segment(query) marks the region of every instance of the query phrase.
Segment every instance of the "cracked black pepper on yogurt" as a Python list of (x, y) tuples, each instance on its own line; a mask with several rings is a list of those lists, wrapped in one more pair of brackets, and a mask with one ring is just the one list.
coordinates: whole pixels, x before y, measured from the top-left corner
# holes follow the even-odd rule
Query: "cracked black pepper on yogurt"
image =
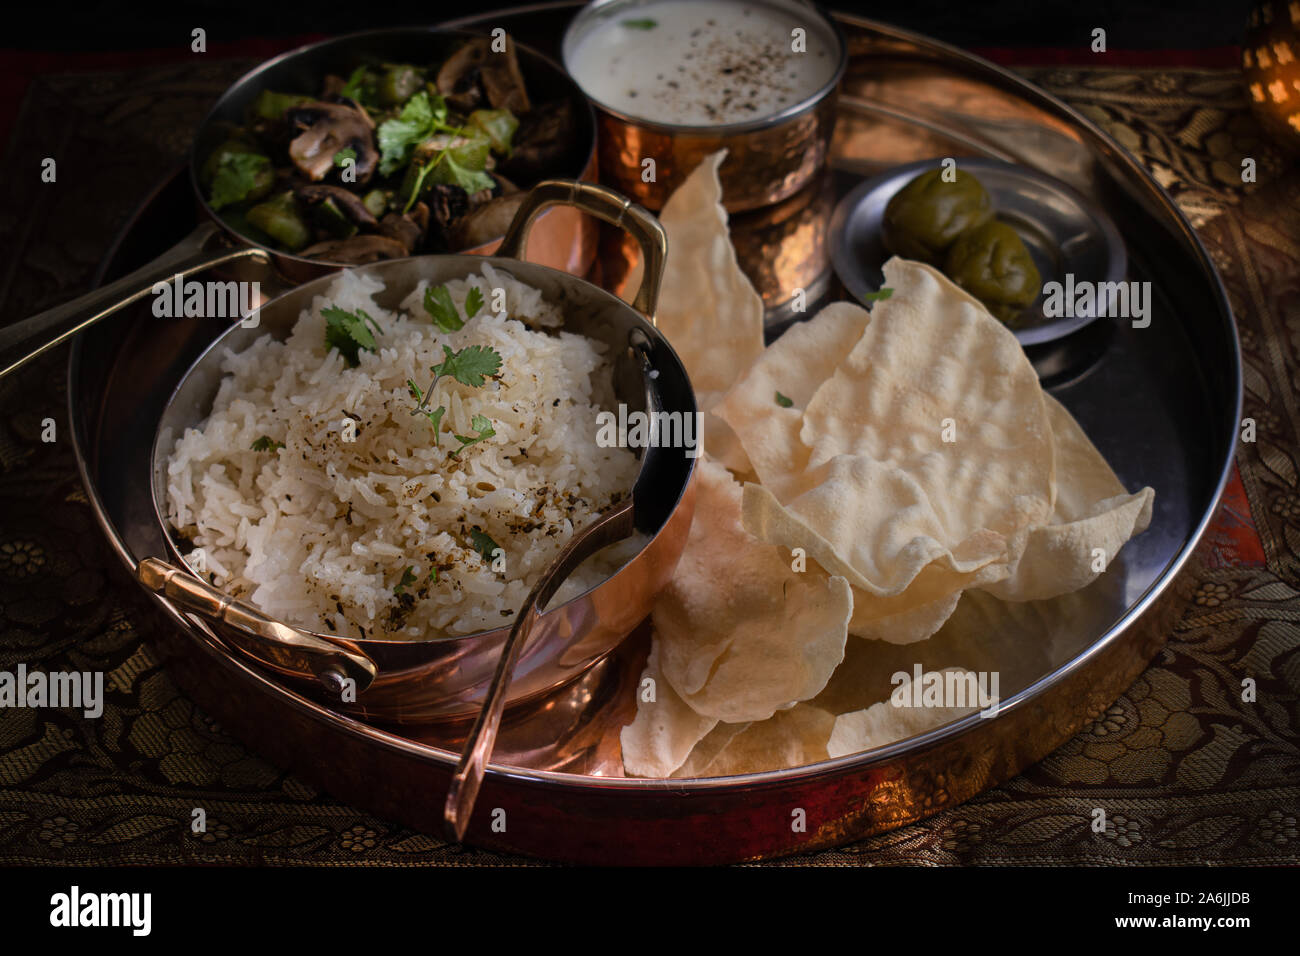
[(759, 3), (744, 3), (733, 0), (660, 0), (623, 9), (588, 30), (574, 49), (568, 64), (575, 79), (590, 96), (611, 109), (649, 121), (688, 126), (724, 125), (766, 119), (811, 97), (833, 78), (836, 66), (831, 43), (815, 16), (806, 17)]

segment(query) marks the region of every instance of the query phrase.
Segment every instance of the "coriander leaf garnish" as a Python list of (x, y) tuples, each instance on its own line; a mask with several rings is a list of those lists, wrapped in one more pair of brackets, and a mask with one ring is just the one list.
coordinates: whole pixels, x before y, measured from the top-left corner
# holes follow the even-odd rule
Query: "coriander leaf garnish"
[(656, 20), (649, 18), (637, 18), (635, 19), (628, 19), (620, 21), (623, 26), (630, 29), (641, 30), (650, 30), (656, 28), (658, 25)]
[(476, 414), (472, 417), (471, 426), (477, 434), (473, 438), (453, 433), (453, 437), (461, 443), (462, 447), (451, 453), (450, 457), (458, 459), (460, 453), (470, 446), (491, 437), (496, 434), (490, 420), (484, 416)]
[[(407, 385), (410, 393), (417, 402), (417, 406), (410, 413), (424, 415), (433, 425), (435, 448), (438, 444), (438, 432), (441, 420), (446, 411), (445, 406), (440, 406), (431, 412), (425, 407), (426, 395), (413, 380), (407, 379)], [(429, 390), (432, 391), (432, 384)]]
[(451, 376), (463, 384), (473, 387), (481, 387), (487, 377), (497, 374), (502, 364), (502, 357), (494, 348), (477, 345), (469, 346), (456, 352), (444, 345), (445, 360), (439, 365), (430, 368), (439, 376)]
[(406, 200), (402, 212), (408, 211), (426, 188), (426, 183), (458, 186), (471, 194), (495, 187), (496, 183), (486, 171), (492, 145), (488, 136), (467, 126), (454, 128), (440, 122), (435, 127), (447, 135), (422, 138), (410, 153), (409, 165), (398, 193), (399, 198)]
[(263, 435), (253, 441), (250, 449), (260, 452), (274, 451), (286, 447), (285, 443), (274, 440), (268, 436)]
[(461, 329), (464, 324), (451, 298), (450, 293), (445, 285), (426, 288), (423, 305), (435, 324), (444, 332), (452, 332)]
[(263, 186), (269, 187), (271, 172), (271, 162), (268, 157), (255, 153), (226, 152), (219, 161), (212, 183), (209, 203), (214, 211), (242, 201)]
[(377, 132), (377, 142), (381, 152), (380, 171), (381, 175), (389, 175), (406, 164), (414, 147), (433, 132), (434, 114), (427, 93), (421, 93), (412, 97), (405, 105), (397, 117), (386, 121), (379, 125)]
[(869, 303), (886, 300), (892, 297), (893, 291), (892, 287), (884, 287), (875, 292), (865, 294), (860, 297), (863, 302)]
[(486, 533), (476, 526), (470, 530), (471, 547), (481, 555), (486, 562), (492, 562), (495, 551), (499, 549), (499, 545)]
[(450, 131), (456, 128), (446, 126), (447, 108), (445, 100), (436, 94), (431, 100), (427, 92), (422, 91), (411, 97), (403, 107), (397, 118), (386, 121), (378, 126), (377, 141), (381, 153), (380, 170), (381, 175), (390, 175), (408, 162), (415, 147), (440, 130)]
[(407, 566), (403, 571), (400, 581), (394, 586), (393, 591), (395, 597), (399, 595), (409, 586), (413, 584), (418, 580), (417, 576), (413, 573), (413, 566)]
[(466, 295), (465, 306), (466, 313), (469, 318), (473, 318), (482, 307), (484, 303), (484, 299), (481, 290), (477, 287), (471, 287)]
[(458, 147), (449, 147), (442, 152), (432, 166), (431, 179), (432, 183), (458, 186), (470, 194), (495, 188), (496, 182), (484, 169), (491, 142), (485, 139), (477, 139)]
[(348, 147), (334, 153), (333, 162), (336, 167), (343, 167), (348, 160), (355, 161), (357, 155), (355, 149)]
[[(429, 367), (434, 377), (428, 388), (422, 392), (413, 380), (407, 380), (408, 390), (417, 403), (411, 414), (426, 416), (433, 425), (436, 447), (438, 440), (438, 430), (446, 408), (441, 406), (431, 412), (427, 406), (440, 379), (445, 376), (451, 376), (463, 384), (473, 387), (481, 387), (489, 376), (495, 375), (501, 367), (502, 358), (493, 348), (476, 345), (455, 351), (444, 345), (443, 349), (446, 357), (441, 364)], [(462, 448), (495, 434), (488, 419), (477, 414), (472, 420), (472, 425), (479, 434), (474, 438), (455, 435), (462, 442)], [(456, 451), (451, 457), (458, 457)]]
[(775, 392), (775, 401), (777, 405), (784, 408), (788, 408), (793, 406), (793, 400), (783, 394), (779, 390)]
[(433, 429), (435, 440), (435, 448), (438, 443), (438, 434), (441, 421), (446, 411), (445, 406), (440, 406), (432, 412), (427, 411), (423, 412), (430, 422)]
[[(406, 201), (402, 208), (402, 214), (407, 214), (424, 188), (424, 181), (432, 167), (432, 162), (421, 165), (413, 163), (409, 169), (398, 192), (397, 199), (401, 198), (404, 193), (406, 197)], [(409, 193), (407, 188), (409, 183)]]
[(429, 572), (425, 579), (427, 583), (437, 583), (438, 579), (438, 570), (436, 565), (431, 567)]
[(347, 82), (340, 92), (341, 96), (351, 99), (363, 106), (373, 106), (374, 80), (366, 66), (358, 66), (352, 73)]
[(371, 330), (380, 331), (379, 326), (364, 310), (358, 308), (354, 313), (335, 306), (323, 308), (321, 313), (327, 323), (325, 336), (327, 348), (337, 348), (349, 365), (354, 368), (359, 362), (359, 350), (375, 351), (376, 342)]

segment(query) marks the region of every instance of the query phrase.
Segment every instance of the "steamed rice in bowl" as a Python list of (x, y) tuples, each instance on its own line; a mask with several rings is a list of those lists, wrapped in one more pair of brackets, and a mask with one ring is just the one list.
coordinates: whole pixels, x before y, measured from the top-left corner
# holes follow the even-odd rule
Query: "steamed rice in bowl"
[[(538, 291), (484, 262), (480, 273), (444, 284), (464, 326), (448, 333), (434, 324), (424, 305), (427, 282), (422, 280), (395, 312), (376, 305), (381, 280), (345, 271), (303, 313), (287, 340), (265, 335), (241, 353), (225, 352), (222, 381), (208, 419), (176, 440), (167, 465), (167, 519), (186, 544), (187, 561), (219, 588), (290, 624), (343, 637), (405, 641), (468, 634), (509, 625), (534, 583), (576, 531), (633, 488), (639, 461), (630, 449), (597, 447), (596, 412), (613, 405), (611, 367), (603, 343), (558, 329), (562, 316)], [(408, 381), (426, 390), (434, 365), (473, 346), (493, 349), (501, 358), (500, 370), (477, 388), (443, 375), (428, 408), (446, 407), (435, 444), (433, 423), (421, 413)], [(640, 536), (603, 550), (573, 573), (549, 606), (555, 606), (599, 584), (638, 551), (645, 539)], [(364, 310), (376, 325), (374, 350), (357, 349), (357, 366), (327, 341), (325, 309)], [(477, 415), (490, 421), (494, 435), (464, 446), (455, 436), (475, 437)], [(467, 298), (481, 297), (482, 306), (467, 309)]]

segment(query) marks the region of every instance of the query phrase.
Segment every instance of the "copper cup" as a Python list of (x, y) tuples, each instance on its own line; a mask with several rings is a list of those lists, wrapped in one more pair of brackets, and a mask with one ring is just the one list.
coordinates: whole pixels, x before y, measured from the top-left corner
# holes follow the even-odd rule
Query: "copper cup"
[[(753, 0), (760, 5), (791, 13), (808, 24), (808, 34), (819, 36), (837, 62), (831, 78), (813, 94), (775, 114), (754, 121), (710, 126), (677, 125), (647, 120), (616, 109), (602, 102), (598, 91), (578, 84), (596, 108), (599, 173), (602, 181), (646, 207), (657, 211), (704, 157), (725, 147), (729, 154), (720, 169), (724, 206), (733, 213), (766, 206), (791, 196), (815, 177), (826, 161), (835, 122), (838, 86), (847, 64), (847, 42), (835, 22), (811, 4), (793, 0)], [(653, 11), (636, 0), (597, 0), (581, 10), (567, 28), (562, 45), (563, 62), (572, 76), (575, 49), (591, 30), (613, 18)], [(654, 159), (654, 177), (648, 182), (643, 179), (643, 161)]]

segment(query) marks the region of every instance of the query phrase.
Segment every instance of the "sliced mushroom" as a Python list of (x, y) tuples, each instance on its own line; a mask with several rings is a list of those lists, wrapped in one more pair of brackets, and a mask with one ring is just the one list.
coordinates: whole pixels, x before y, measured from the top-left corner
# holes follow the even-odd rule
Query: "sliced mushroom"
[(324, 184), (305, 184), (296, 186), (295, 191), (298, 197), (309, 205), (314, 205), (327, 199), (332, 199), (337, 207), (355, 224), (362, 227), (373, 228), (378, 225), (378, 221), (357, 194), (341, 187)]
[(334, 157), (339, 151), (351, 148), (355, 153), (355, 171), (357, 184), (363, 184), (370, 179), (380, 158), (373, 142), (373, 124), (366, 112), (349, 105), (315, 101), (290, 110), (286, 115), (289, 124), (298, 134), (289, 145), (289, 154), (296, 167), (313, 182), (319, 182), (335, 168)]
[(549, 173), (554, 173), (556, 165), (563, 161), (573, 144), (576, 120), (572, 104), (567, 98), (544, 103), (524, 116), (514, 137), (511, 156), (500, 164), (501, 170), (513, 179), (523, 182), (531, 182)]
[(479, 206), (458, 220), (451, 231), (452, 249), (463, 250), (477, 247), (504, 235), (518, 210), (525, 196), (521, 191), (496, 197)]
[(490, 105), (496, 109), (506, 109), (519, 116), (530, 111), (531, 106), (516, 55), (513, 39), (506, 35), (504, 52), (489, 54), (486, 64), (482, 69), (482, 80)]
[(414, 251), (423, 235), (423, 229), (408, 215), (391, 212), (383, 217), (379, 224), (379, 230), (381, 234), (402, 244), (408, 254)]
[(530, 104), (512, 39), (507, 35), (502, 53), (492, 50), (493, 38), (484, 36), (468, 41), (444, 63), (437, 76), (436, 83), (439, 93), (445, 97), (452, 108), (461, 112), (468, 112), (481, 105), (482, 95), (474, 96), (475, 91), (479, 86), (492, 108), (507, 109), (518, 115), (529, 112)]
[(429, 207), (428, 234), (432, 246), (438, 251), (453, 251), (457, 248), (452, 242), (451, 233), (455, 223), (469, 211), (469, 201), (465, 190), (455, 185), (443, 184), (435, 184), (424, 193)]
[(481, 81), (481, 70), (480, 63), (484, 49), (475, 40), (463, 46), (442, 65), (435, 80), (436, 89), (445, 99), (449, 107), (456, 112), (467, 114), (483, 105), (485, 98)]
[(322, 81), (321, 94), (321, 100), (330, 100), (341, 95), (342, 91), (346, 86), (347, 82), (345, 78), (336, 74), (326, 74)]
[(422, 201), (417, 201), (412, 209), (408, 213), (409, 217), (415, 222), (423, 234), (428, 228), (430, 217), (430, 210), (428, 205)]
[(486, 102), (479, 79), (479, 73), (476, 68), (472, 73), (463, 78), (459, 83), (462, 88), (443, 96), (450, 109), (460, 114), (468, 114), (483, 106)]
[(365, 264), (383, 259), (403, 258), (409, 254), (401, 243), (386, 236), (371, 234), (321, 242), (302, 250), (301, 255), (349, 265)]

